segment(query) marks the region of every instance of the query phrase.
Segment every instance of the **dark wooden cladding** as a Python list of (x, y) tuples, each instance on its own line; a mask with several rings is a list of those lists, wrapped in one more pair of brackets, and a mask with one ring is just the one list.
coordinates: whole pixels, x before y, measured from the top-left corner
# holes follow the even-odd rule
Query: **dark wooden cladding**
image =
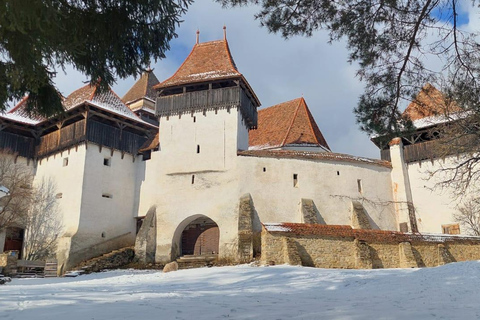
[(35, 141), (33, 137), (27, 137), (16, 134), (3, 131), (0, 131), (0, 149), (12, 152), (17, 154), (22, 157), (33, 158), (35, 151)]
[(58, 129), (41, 137), (37, 152), (38, 157), (48, 156), (49, 155), (77, 144), (87, 141), (128, 153), (137, 155), (139, 149), (147, 139), (142, 135), (130, 132), (111, 125), (102, 123), (91, 119), (87, 121), (84, 119)]
[(389, 161), (389, 162), (391, 161), (390, 150), (391, 149), (383, 149), (385, 150), (381, 150), (381, 160)]
[(37, 152), (37, 156), (41, 157), (46, 156), (66, 148), (72, 145), (80, 143), (85, 141), (85, 121), (84, 119), (71, 124), (60, 128), (60, 129), (47, 134), (40, 137), (40, 142), (38, 146)]
[(435, 141), (426, 141), (428, 142), (423, 142), (410, 145), (404, 146), (404, 159), (406, 163), (414, 162), (418, 161), (427, 160), (431, 160), (436, 158), (435, 151), (438, 147), (434, 145), (439, 142)]
[(170, 116), (220, 108), (239, 107), (243, 116), (250, 128), (256, 128), (257, 124), (257, 118), (256, 107), (248, 96), (239, 85), (234, 87), (230, 87), (181, 93), (172, 95), (158, 97), (156, 103), (156, 114), (160, 117)]
[[(426, 160), (431, 160), (437, 158), (436, 150), (438, 150), (438, 145), (438, 141), (425, 141), (427, 142), (422, 142), (414, 144), (408, 145), (403, 146), (404, 157), (404, 161), (407, 163)], [(390, 149), (381, 150), (381, 160), (391, 161), (390, 153)]]
[(141, 135), (117, 128), (107, 124), (92, 120), (89, 120), (87, 130), (87, 140), (94, 143), (107, 147), (115, 149), (132, 154), (137, 154), (139, 149), (145, 142), (147, 138)]

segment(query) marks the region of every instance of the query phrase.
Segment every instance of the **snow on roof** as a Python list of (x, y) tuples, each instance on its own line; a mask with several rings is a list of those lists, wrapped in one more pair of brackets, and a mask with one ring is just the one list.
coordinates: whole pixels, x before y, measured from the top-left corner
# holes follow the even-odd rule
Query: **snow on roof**
[(297, 151), (295, 150), (249, 150), (247, 151), (239, 151), (237, 154), (240, 156), (261, 157), (270, 158), (304, 159), (304, 160), (335, 161), (356, 162), (369, 164), (382, 166), (384, 167), (391, 168), (391, 163), (387, 161), (360, 157), (344, 154), (328, 152)]

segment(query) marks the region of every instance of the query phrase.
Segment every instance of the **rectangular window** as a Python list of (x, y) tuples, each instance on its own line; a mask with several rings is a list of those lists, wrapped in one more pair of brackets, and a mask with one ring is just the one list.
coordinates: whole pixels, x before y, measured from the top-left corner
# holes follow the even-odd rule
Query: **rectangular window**
[(64, 168), (66, 166), (68, 166), (69, 161), (68, 157), (64, 158), (63, 159), (63, 164)]
[(407, 231), (408, 233), (408, 226), (407, 222), (402, 222), (404, 223), (400, 223), (399, 226), (400, 232), (406, 233)]
[(460, 234), (460, 229), (459, 224), (449, 224), (447, 225), (442, 225), (442, 230), (443, 234)]
[(298, 174), (293, 174), (293, 185), (294, 187), (298, 187)]
[(112, 195), (107, 193), (103, 193), (102, 196), (104, 198), (109, 198), (110, 199), (114, 197)]
[(104, 158), (103, 164), (105, 165), (103, 166), (111, 166), (111, 158)]
[(197, 145), (197, 154), (201, 153), (200, 152), (200, 145)]
[(363, 189), (362, 191), (362, 181), (361, 179), (357, 179), (357, 184), (358, 192), (362, 193)]
[(191, 184), (194, 184), (195, 180), (195, 175), (192, 175), (191, 180)]

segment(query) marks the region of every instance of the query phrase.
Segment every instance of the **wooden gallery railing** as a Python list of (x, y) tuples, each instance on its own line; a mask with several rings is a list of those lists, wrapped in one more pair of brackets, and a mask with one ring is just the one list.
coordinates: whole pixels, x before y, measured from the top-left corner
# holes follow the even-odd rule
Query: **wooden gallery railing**
[[(408, 163), (425, 160), (430, 160), (434, 159), (438, 156), (438, 152), (436, 152), (438, 148), (438, 141), (427, 141), (418, 143), (411, 145), (406, 145), (403, 150), (404, 154), (404, 162)], [(381, 150), (381, 160), (391, 161), (390, 149)]]
[(31, 158), (34, 156), (35, 148), (35, 142), (34, 138), (31, 138), (11, 133), (0, 131), (0, 150), (7, 150), (17, 154), (22, 157)]
[(251, 100), (240, 86), (232, 87), (199, 91), (189, 92), (167, 96), (161, 96), (157, 98), (157, 116), (164, 117), (190, 113), (202, 110), (211, 110), (219, 108), (224, 108), (240, 106), (241, 111), (244, 118), (249, 123), (251, 127), (256, 127), (257, 124), (256, 109)]
[(143, 136), (124, 130), (96, 121), (89, 120), (88, 124), (87, 133), (87, 140), (98, 144), (104, 146), (122, 151), (128, 153), (136, 155), (141, 146), (144, 144), (147, 138)]
[(42, 136), (39, 143), (37, 151), (37, 156), (41, 157), (48, 155), (65, 148), (79, 143), (85, 141), (85, 120), (81, 120), (66, 126), (60, 128), (60, 129)]

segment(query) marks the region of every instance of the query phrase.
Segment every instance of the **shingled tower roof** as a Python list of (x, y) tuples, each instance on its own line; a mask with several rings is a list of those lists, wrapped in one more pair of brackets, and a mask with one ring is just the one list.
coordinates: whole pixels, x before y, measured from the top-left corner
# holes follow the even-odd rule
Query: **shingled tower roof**
[(154, 101), (156, 97), (156, 93), (153, 87), (159, 83), (159, 81), (151, 68), (143, 73), (138, 81), (131, 87), (127, 93), (123, 96), (122, 101), (127, 104), (141, 99), (146, 98), (150, 99)]
[(155, 86), (156, 89), (208, 81), (225, 79), (235, 77), (242, 77), (242, 74), (238, 71), (231, 55), (227, 40), (218, 40), (209, 42), (195, 44), (192, 50), (186, 59), (173, 76)]
[(408, 106), (405, 110), (403, 114), (409, 117), (413, 121), (429, 117), (447, 115), (448, 113), (461, 111), (459, 107), (453, 104), (447, 105), (443, 93), (430, 84), (428, 82), (421, 90), (412, 102)]
[(303, 97), (289, 101), (258, 111), (258, 129), (249, 132), (249, 144), (251, 149), (262, 149), (279, 148), (291, 145), (319, 146), (329, 151), (330, 148), (317, 125)]
[(239, 108), (245, 124), (250, 130), (257, 127), (257, 109), (260, 105), (258, 98), (243, 75), (238, 71), (231, 55), (225, 32), (224, 39), (210, 42), (198, 43), (198, 32), (197, 34), (197, 42), (188, 56), (173, 76), (155, 86), (158, 94), (156, 101), (156, 116), (160, 118), (189, 113), (235, 107)]

